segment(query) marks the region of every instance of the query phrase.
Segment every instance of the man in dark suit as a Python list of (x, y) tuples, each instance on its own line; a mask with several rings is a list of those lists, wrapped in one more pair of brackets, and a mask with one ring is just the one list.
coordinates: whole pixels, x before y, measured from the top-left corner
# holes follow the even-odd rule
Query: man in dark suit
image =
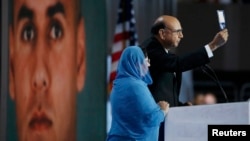
[[(153, 80), (153, 84), (148, 86), (156, 102), (164, 100), (170, 103), (170, 107), (176, 106), (180, 106), (185, 105), (179, 101), (179, 95), (181, 80), (181, 73), (209, 63), (214, 51), (226, 43), (228, 38), (227, 28), (217, 33), (212, 41), (205, 46), (201, 47), (182, 56), (178, 56), (168, 51), (173, 48), (176, 48), (183, 37), (182, 28), (179, 20), (175, 17), (167, 15), (163, 15), (157, 18), (151, 29), (152, 37), (144, 41), (141, 45), (142, 48), (146, 48), (151, 65), (149, 68)], [(160, 130), (159, 139), (160, 141), (164, 141), (164, 123), (162, 123)]]

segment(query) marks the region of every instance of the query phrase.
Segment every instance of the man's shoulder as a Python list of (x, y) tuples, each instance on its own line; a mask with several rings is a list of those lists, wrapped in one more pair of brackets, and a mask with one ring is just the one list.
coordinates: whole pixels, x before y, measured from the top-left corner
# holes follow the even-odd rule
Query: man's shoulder
[(144, 41), (143, 47), (146, 48), (147, 51), (149, 55), (151, 54), (155, 54), (155, 53), (157, 54), (161, 52), (164, 52), (164, 50), (161, 44), (160, 43), (156, 38), (152, 37)]
[(150, 37), (148, 38), (141, 43), (140, 47), (143, 48), (147, 48), (147, 49), (153, 46), (159, 46), (157, 45), (158, 43), (157, 39), (154, 38), (156, 37)]

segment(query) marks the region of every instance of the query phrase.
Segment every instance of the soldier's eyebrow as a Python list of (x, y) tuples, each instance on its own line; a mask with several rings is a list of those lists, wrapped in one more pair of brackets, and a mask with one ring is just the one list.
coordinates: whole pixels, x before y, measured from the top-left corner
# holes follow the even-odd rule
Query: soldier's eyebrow
[(47, 10), (46, 15), (51, 18), (52, 17), (56, 14), (59, 13), (63, 14), (64, 15), (65, 15), (65, 11), (64, 7), (61, 2), (58, 2), (54, 5), (50, 6)]

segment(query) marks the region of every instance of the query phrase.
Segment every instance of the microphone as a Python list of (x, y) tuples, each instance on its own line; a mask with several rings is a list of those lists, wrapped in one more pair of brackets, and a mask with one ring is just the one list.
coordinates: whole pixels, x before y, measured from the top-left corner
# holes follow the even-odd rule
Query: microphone
[(205, 64), (206, 65), (201, 66), (201, 70), (214, 81), (215, 81), (215, 82), (219, 87), (221, 91), (224, 96), (226, 102), (229, 102), (225, 91), (224, 90), (215, 72), (209, 65)]

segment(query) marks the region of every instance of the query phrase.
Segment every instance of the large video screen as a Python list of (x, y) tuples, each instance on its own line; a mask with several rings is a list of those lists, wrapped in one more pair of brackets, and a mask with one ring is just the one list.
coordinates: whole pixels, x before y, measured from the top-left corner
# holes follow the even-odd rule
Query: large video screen
[(106, 41), (105, 2), (99, 2), (97, 6), (97, 0), (45, 0), (41, 1), (37, 0), (14, 0), (9, 2), (10, 16), (9, 27), (9, 85), (7, 117), (7, 140), (10, 141), (61, 141), (92, 140), (104, 140), (106, 133), (106, 123), (105, 119), (106, 101), (106, 65)]

